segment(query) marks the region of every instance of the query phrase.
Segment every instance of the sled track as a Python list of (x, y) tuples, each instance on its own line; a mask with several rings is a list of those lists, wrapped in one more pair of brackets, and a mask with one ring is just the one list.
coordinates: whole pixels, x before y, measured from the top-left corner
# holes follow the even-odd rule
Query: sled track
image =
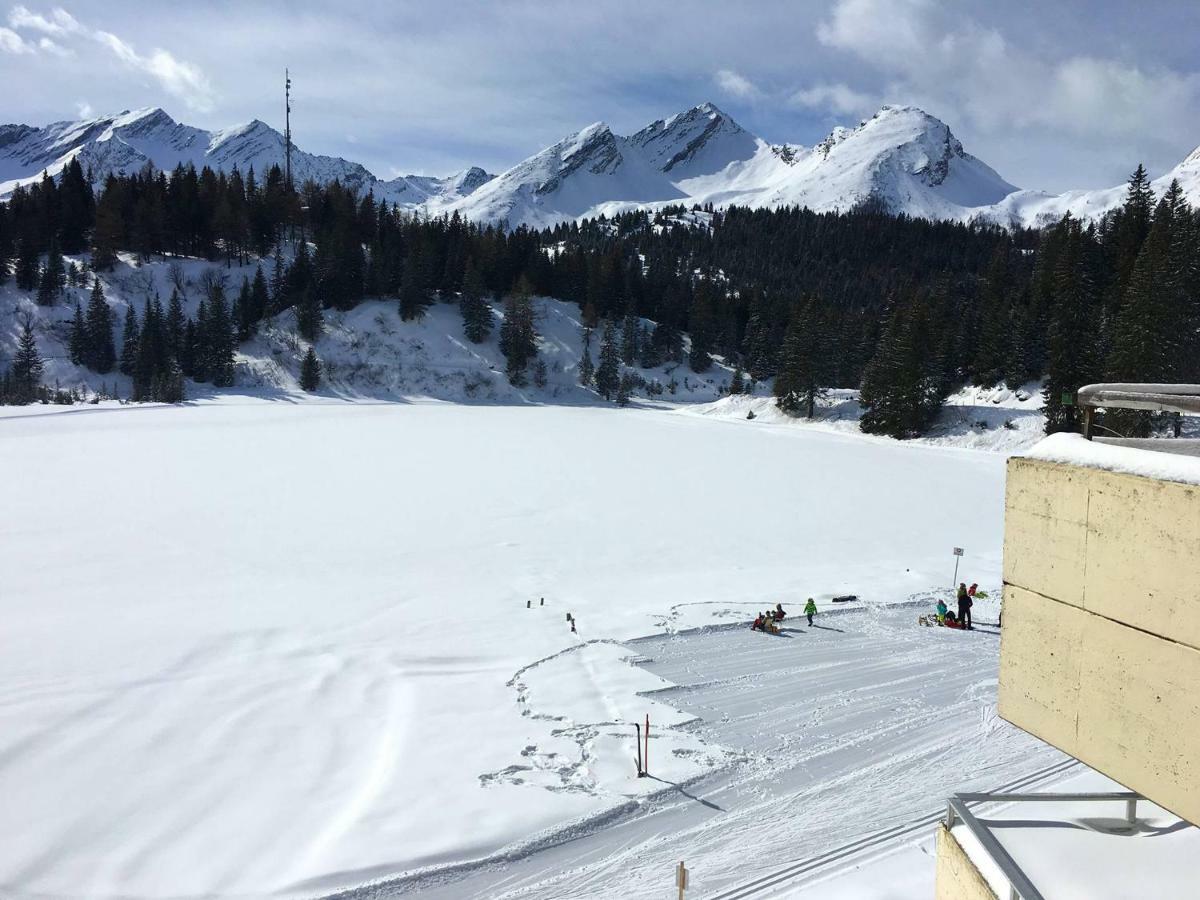
[[(779, 886), (786, 882), (821, 869), (831, 864), (929, 827), (944, 818), (944, 811), (939, 811), (917, 821), (883, 830), (811, 858), (798, 861), (778, 871), (742, 885), (710, 896), (707, 900), (742, 900)], [(998, 792), (1009, 792), (1024, 789), (1065, 772), (1080, 764), (1077, 760), (1071, 759), (1049, 766), (995, 789)]]

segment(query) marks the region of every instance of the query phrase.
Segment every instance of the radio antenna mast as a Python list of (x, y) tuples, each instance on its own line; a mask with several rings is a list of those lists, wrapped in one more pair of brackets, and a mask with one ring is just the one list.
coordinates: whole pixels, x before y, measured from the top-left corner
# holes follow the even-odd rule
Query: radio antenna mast
[(285, 68), (285, 151), (286, 181), (289, 191), (294, 190), (292, 175), (291, 159), (292, 153), (292, 144), (290, 126), (290, 91), (291, 83), (289, 70)]

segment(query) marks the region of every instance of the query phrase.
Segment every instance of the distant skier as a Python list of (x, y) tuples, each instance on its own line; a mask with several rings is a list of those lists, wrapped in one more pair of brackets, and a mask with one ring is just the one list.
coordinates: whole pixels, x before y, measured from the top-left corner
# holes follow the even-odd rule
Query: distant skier
[(811, 628), (813, 625), (813, 617), (817, 612), (817, 608), (813, 598), (809, 597), (804, 608), (804, 614), (806, 615), (807, 621)]
[(972, 628), (970, 612), (973, 602), (965, 583), (960, 583), (957, 593), (958, 619), (963, 627), (968, 629)]
[(780, 622), (784, 620), (786, 616), (786, 612), (780, 603), (777, 603), (776, 607), (772, 614), (773, 620), (776, 622)]
[(937, 614), (937, 621), (939, 625), (945, 625), (948, 608), (944, 601), (944, 600), (939, 599), (936, 610)]

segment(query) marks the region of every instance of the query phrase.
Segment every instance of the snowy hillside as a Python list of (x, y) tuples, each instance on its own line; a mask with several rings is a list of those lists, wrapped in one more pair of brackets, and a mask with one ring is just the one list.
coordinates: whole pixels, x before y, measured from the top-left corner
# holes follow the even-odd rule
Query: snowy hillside
[[(838, 127), (812, 147), (770, 144), (747, 131), (711, 102), (650, 124), (625, 138), (599, 122), (568, 136), (494, 177), (476, 166), (446, 177), (408, 175), (382, 181), (356, 162), (294, 150), (293, 163), (296, 179), (326, 182), (335, 178), (405, 208), (436, 215), (455, 211), (474, 221), (541, 227), (585, 217), (677, 203), (773, 207), (799, 205), (818, 211), (844, 210), (871, 199), (890, 211), (923, 218), (1041, 226), (1069, 212), (1086, 220), (1119, 204), (1125, 188), (1068, 191), (1060, 196), (1018, 189), (966, 150), (945, 123), (914, 106), (887, 106), (854, 127)], [(166, 171), (181, 163), (261, 172), (285, 159), (283, 135), (261, 121), (212, 133), (176, 122), (160, 109), (146, 109), (110, 116), (37, 128), (25, 125), (0, 125), (0, 198), (47, 171), (53, 176), (74, 156), (100, 180), (109, 172), (133, 172), (149, 162)], [(1200, 148), (1153, 184), (1158, 195), (1177, 177), (1191, 203), (1200, 203)]]
[[(503, 316), (502, 304), (491, 303), (495, 326), (485, 342), (473, 345), (465, 338), (457, 302), (436, 303), (421, 321), (402, 322), (396, 300), (369, 300), (349, 312), (325, 311), (323, 332), (315, 347), (325, 372), (320, 397), (399, 399), (426, 398), (457, 402), (588, 404), (602, 402), (595, 392), (578, 385), (584, 330), (577, 305), (549, 298), (534, 299), (540, 357), (546, 365), (546, 385), (515, 388), (508, 381), (498, 335)], [(9, 281), (0, 286), (0, 366), (13, 357), (22, 323), (31, 320), (46, 367), (44, 384), (129, 397), (132, 380), (116, 372), (100, 375), (69, 362), (67, 344), (75, 302), (87, 306), (87, 288), (69, 288), (55, 307), (41, 307)], [(121, 346), (120, 324), (131, 304), (140, 316), (147, 299), (168, 297), (179, 278), (185, 315), (194, 316), (203, 292), (201, 277), (212, 271), (224, 280), (227, 295), (235, 295), (244, 277), (253, 278), (257, 264), (228, 267), (199, 260), (161, 261), (138, 265), (132, 256), (124, 255), (114, 271), (100, 276), (117, 327), (115, 340)], [(298, 385), (299, 366), (309, 344), (298, 336), (294, 311), (289, 310), (266, 322), (253, 339), (243, 344), (236, 355), (234, 391), (264, 396), (304, 396)], [(718, 360), (710, 371), (698, 376), (684, 364), (672, 362), (653, 368), (624, 367), (642, 379), (632, 392), (635, 398), (659, 397), (661, 401), (704, 402), (715, 400), (730, 381), (732, 371)], [(216, 389), (189, 381), (186, 393), (191, 399), (212, 396)], [(592, 335), (591, 358), (597, 362), (601, 334)]]
[[(1033, 191), (1019, 191), (1007, 197), (986, 213), (989, 219), (1005, 225), (1017, 223), (1035, 227), (1051, 224), (1069, 212), (1073, 217), (1085, 220), (1094, 219), (1124, 203), (1127, 190), (1124, 184), (1107, 189), (1093, 190), (1073, 190), (1057, 195)], [(1150, 183), (1156, 197), (1163, 197), (1173, 180), (1178, 180), (1186, 198), (1193, 206), (1200, 202), (1200, 147), (1197, 147), (1184, 161)]]

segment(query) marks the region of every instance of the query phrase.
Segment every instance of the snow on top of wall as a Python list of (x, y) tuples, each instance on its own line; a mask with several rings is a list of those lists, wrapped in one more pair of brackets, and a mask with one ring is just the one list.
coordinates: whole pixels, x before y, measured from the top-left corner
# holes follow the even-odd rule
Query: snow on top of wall
[(1022, 455), (1026, 458), (1105, 470), (1160, 480), (1200, 485), (1200, 458), (1125, 446), (1119, 446), (1086, 440), (1082, 435), (1071, 433), (1057, 433), (1049, 436)]

